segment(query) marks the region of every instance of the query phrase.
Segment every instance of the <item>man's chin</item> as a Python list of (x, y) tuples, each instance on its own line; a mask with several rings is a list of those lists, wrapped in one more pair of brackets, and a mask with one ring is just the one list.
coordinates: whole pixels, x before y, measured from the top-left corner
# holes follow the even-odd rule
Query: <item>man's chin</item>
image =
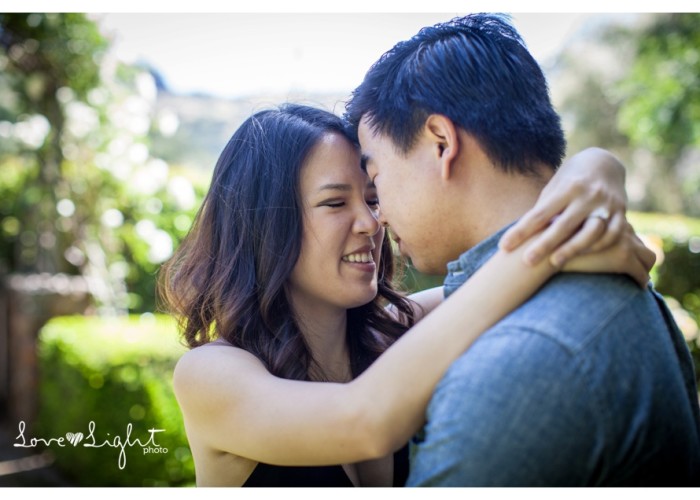
[(444, 276), (446, 273), (446, 266), (436, 266), (429, 262), (427, 262), (418, 258), (408, 256), (404, 258), (408, 259), (407, 260), (408, 266), (413, 268), (422, 274), (426, 275), (437, 276)]

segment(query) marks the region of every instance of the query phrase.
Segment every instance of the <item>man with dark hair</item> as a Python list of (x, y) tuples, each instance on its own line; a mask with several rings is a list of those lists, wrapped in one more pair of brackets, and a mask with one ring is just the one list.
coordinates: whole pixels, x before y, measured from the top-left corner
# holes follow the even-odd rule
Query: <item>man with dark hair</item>
[[(466, 486), (511, 485), (700, 485), (700, 415), (692, 362), (682, 336), (661, 297), (650, 286), (644, 291), (625, 275), (558, 274), (526, 303), (486, 333), (452, 365), (432, 396), (423, 431), (413, 439), (409, 485)], [(348, 103), (346, 117), (357, 131), (368, 173), (379, 191), (382, 223), (390, 226), (400, 249), (420, 271), (441, 275), (448, 267), (444, 294), (449, 295), (495, 253), (503, 233), (532, 206), (564, 156), (565, 142), (559, 118), (551, 105), (545, 78), (515, 29), (502, 16), (477, 14), (423, 29), (414, 37), (395, 46), (374, 64)], [(586, 221), (586, 225), (612, 223), (604, 216)]]

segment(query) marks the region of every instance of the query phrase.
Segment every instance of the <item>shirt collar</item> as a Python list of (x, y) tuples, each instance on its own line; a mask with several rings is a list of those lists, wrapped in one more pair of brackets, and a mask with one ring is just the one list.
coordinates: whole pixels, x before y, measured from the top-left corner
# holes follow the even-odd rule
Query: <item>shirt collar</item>
[(503, 235), (516, 222), (514, 222), (501, 229), (462, 254), (458, 259), (447, 264), (447, 269), (448, 273), (444, 282), (444, 292), (446, 298), (468, 279), (492, 256), (497, 252), (499, 241)]

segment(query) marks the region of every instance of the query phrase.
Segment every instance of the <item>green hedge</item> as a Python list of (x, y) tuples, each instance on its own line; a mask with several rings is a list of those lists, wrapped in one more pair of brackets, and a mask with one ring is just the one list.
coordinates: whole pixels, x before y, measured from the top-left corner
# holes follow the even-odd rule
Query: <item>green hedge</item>
[(678, 323), (686, 338), (687, 343), (694, 360), (697, 380), (700, 388), (700, 219), (677, 215), (646, 213), (629, 213), (629, 219), (638, 233), (646, 237), (648, 244), (654, 247), (657, 253), (657, 262), (652, 273), (652, 278), (657, 290), (665, 296)]
[[(127, 318), (63, 317), (54, 318), (40, 331), (39, 344), (40, 374), (40, 405), (37, 425), (26, 438), (56, 439), (64, 436), (63, 448), (55, 440), (47, 446), (55, 456), (57, 466), (70, 481), (83, 486), (161, 486), (194, 484), (194, 466), (184, 430), (181, 414), (172, 390), (172, 374), (175, 363), (186, 349), (179, 342), (175, 323), (169, 317), (146, 314)], [(84, 436), (73, 445), (67, 439), (79, 439), (79, 432)], [(163, 431), (151, 433), (150, 428)], [(90, 422), (94, 422), (92, 437)]]

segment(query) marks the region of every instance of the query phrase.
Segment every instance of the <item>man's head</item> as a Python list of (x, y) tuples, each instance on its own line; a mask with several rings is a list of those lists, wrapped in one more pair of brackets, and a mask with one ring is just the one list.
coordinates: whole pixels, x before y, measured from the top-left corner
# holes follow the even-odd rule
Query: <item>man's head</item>
[[(361, 146), (368, 159), (368, 172), (377, 179), (381, 206), (386, 220), (404, 241), (406, 253), (412, 257), (416, 266), (430, 272), (443, 272), (445, 263), (475, 243), (474, 238), (479, 232), (477, 219), (491, 219), (500, 196), (492, 191), (496, 185), (507, 192), (509, 182), (551, 175), (564, 157), (565, 142), (559, 119), (551, 104), (544, 75), (517, 32), (501, 15), (475, 14), (423, 29), (411, 39), (397, 44), (372, 66), (346, 106), (346, 118), (358, 135)], [(482, 207), (469, 213), (449, 213), (467, 207), (475, 210), (477, 201)], [(472, 204), (458, 202), (468, 197)], [(462, 222), (456, 235), (457, 221)]]

